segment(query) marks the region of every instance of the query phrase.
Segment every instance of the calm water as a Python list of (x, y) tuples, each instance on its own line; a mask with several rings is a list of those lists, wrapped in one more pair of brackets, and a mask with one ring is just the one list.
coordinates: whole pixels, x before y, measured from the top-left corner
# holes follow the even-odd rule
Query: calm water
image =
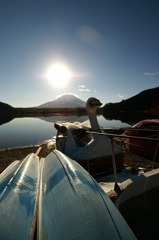
[[(74, 116), (71, 116), (66, 118), (63, 116), (56, 116), (54, 117), (32, 118), (16, 118), (9, 122), (2, 125), (0, 125), (0, 147), (1, 149), (6, 148), (22, 146), (39, 144), (46, 140), (47, 140), (51, 138), (56, 135), (56, 129), (54, 129), (54, 123), (57, 121), (68, 121), (72, 122), (77, 121), (81, 122), (89, 120), (87, 116), (78, 117)], [(104, 127), (105, 128), (121, 128), (128, 127), (131, 126), (118, 120), (113, 120), (109, 121), (104, 118), (105, 117), (99, 116), (98, 119), (100, 126)]]

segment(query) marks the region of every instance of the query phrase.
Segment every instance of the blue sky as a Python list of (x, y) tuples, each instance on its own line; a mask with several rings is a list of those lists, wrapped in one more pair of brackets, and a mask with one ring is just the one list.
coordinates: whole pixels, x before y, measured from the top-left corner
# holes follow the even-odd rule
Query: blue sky
[[(125, 0), (121, 1), (115, 0), (62, 0), (6, 0), (0, 2), (0, 101), (7, 103), (15, 107), (27, 107), (36, 106), (49, 101), (55, 100), (56, 97), (64, 93), (72, 93), (78, 95), (81, 99), (86, 101), (89, 97), (93, 96), (99, 98), (104, 104), (108, 102), (117, 102), (135, 95), (146, 89), (157, 87), (159, 86), (159, 0), (148, 0), (144, 1), (138, 0)], [(65, 87), (57, 88), (49, 83), (46, 74), (48, 68), (55, 63), (65, 64), (72, 73), (72, 77), (69, 82)]]

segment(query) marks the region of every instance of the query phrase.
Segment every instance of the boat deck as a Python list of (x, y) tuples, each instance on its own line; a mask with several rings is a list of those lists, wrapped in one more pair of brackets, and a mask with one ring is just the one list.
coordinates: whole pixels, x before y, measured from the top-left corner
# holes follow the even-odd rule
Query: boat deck
[[(159, 173), (157, 169), (153, 171), (149, 172), (149, 171), (144, 174), (144, 168), (139, 168), (139, 172), (132, 173), (129, 168), (129, 170), (118, 173), (117, 178), (118, 184), (121, 189), (125, 187), (123, 193), (117, 197), (117, 193), (114, 189), (114, 175), (105, 176), (101, 176), (97, 178), (98, 183), (102, 188), (110, 197), (134, 233), (137, 239), (141, 240), (150, 239), (155, 239), (153, 240), (159, 239), (158, 222), (157, 220), (159, 215), (159, 188), (157, 185), (158, 183)], [(132, 196), (129, 195), (137, 194), (141, 191), (140, 195)], [(148, 190), (153, 186), (154, 184), (154, 189)], [(129, 199), (125, 201), (128, 195)], [(138, 178), (142, 179), (140, 182)], [(147, 186), (148, 192), (146, 189)], [(143, 189), (143, 191), (140, 190)]]

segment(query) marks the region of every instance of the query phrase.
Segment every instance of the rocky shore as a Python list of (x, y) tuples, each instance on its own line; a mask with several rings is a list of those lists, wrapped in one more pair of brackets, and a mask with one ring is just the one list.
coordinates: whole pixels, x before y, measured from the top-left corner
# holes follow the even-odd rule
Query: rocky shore
[[(38, 154), (39, 158), (45, 158), (54, 148), (55, 150), (55, 143), (52, 142), (54, 141), (49, 140), (45, 143), (43, 143), (39, 145), (36, 145), (21, 147), (4, 149), (0, 150), (0, 173), (15, 160), (23, 160), (28, 154), (33, 153), (37, 153), (39, 150)], [(117, 140), (118, 144), (122, 145), (122, 147), (124, 151), (124, 166), (129, 167), (135, 172), (136, 171), (140, 168), (144, 168), (146, 171), (150, 170), (154, 168), (159, 168), (159, 163), (150, 161), (150, 160), (133, 153), (131, 151), (127, 150), (125, 145), (123, 141), (118, 139)]]
[(128, 167), (132, 168), (132, 171), (136, 171), (140, 168), (146, 169), (144, 170), (146, 171), (154, 169), (159, 168), (159, 162), (155, 162), (154, 160), (154, 162), (151, 160), (145, 157), (134, 153), (127, 149), (125, 142), (121, 139), (116, 139), (117, 142), (122, 146), (124, 154), (124, 165), (126, 166), (130, 166)]
[(41, 145), (34, 145), (21, 147), (13, 148), (4, 149), (0, 150), (0, 173), (8, 166), (14, 161), (17, 160), (23, 160), (28, 154), (33, 153), (37, 153), (38, 150), (38, 154), (39, 158), (45, 158), (55, 147), (55, 146), (51, 141), (49, 142), (48, 140), (48, 142), (40, 144)]

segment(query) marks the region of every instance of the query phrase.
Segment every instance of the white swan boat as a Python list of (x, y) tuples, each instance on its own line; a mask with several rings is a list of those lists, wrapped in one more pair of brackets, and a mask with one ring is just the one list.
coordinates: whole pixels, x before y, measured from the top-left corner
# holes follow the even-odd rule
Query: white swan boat
[[(56, 141), (56, 148), (71, 158), (75, 160), (87, 170), (92, 175), (112, 172), (113, 167), (112, 162), (112, 146), (110, 137), (99, 135), (92, 135), (86, 131), (90, 128), (79, 122), (69, 123), (71, 122), (56, 122), (54, 125), (57, 130)], [(97, 108), (101, 106), (102, 104), (98, 99), (94, 98), (89, 98), (86, 103), (86, 107), (90, 122), (91, 130), (94, 131), (101, 131), (100, 127), (97, 120), (96, 113)], [(115, 154), (116, 166), (117, 170), (122, 168), (123, 164), (123, 151), (121, 147), (114, 143), (113, 146), (113, 150)]]

